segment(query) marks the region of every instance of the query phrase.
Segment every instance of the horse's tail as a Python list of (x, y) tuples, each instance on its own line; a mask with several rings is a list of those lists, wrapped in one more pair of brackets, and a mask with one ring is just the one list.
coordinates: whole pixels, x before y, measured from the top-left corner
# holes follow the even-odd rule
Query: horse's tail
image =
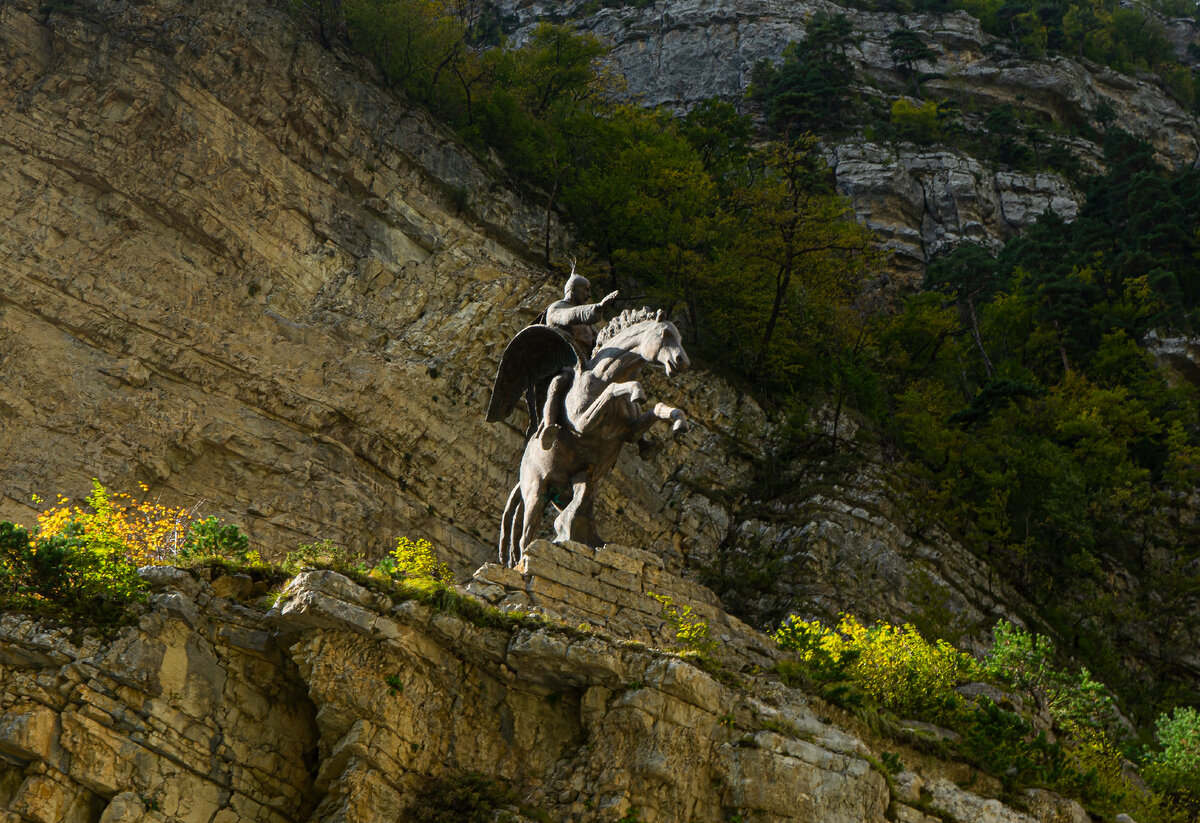
[(502, 517), (499, 547), (499, 563), (508, 566), (514, 566), (518, 559), (519, 547), (518, 542), (519, 538), (515, 539), (514, 528), (515, 524), (522, 521), (524, 504), (519, 482), (514, 487), (508, 498)]

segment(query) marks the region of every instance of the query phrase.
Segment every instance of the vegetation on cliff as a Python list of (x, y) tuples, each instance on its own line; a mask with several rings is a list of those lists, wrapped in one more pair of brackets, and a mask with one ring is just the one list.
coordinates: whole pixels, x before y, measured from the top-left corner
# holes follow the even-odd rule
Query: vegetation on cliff
[[(782, 623), (774, 637), (796, 657), (777, 666), (783, 682), (807, 687), (853, 712), (875, 713), (874, 727), (898, 741), (938, 756), (965, 760), (997, 778), (1017, 799), (1020, 789), (1037, 785), (1084, 800), (1096, 811), (1136, 810), (1139, 821), (1170, 823), (1187, 819), (1186, 806), (1200, 801), (1193, 790), (1200, 775), (1200, 719), (1192, 708), (1162, 714), (1157, 721), (1157, 745), (1141, 751), (1117, 712), (1109, 692), (1085, 670), (1070, 673), (1057, 665), (1052, 642), (1003, 622), (996, 627), (991, 651), (980, 661), (942, 641), (929, 642), (911, 626), (866, 625), (848, 615), (834, 628), (792, 617)], [(278, 582), (303, 569), (335, 566), (369, 586), (461, 615), (483, 625), (517, 625), (523, 615), (502, 616), (454, 593), (449, 573), (427, 541), (400, 538), (394, 551), (375, 567), (351, 563), (339, 547), (328, 543), (300, 547), (279, 564), (265, 564), (236, 526), (109, 491), (97, 482), (84, 505), (73, 506), (63, 498), (44, 512), (33, 535), (9, 523), (0, 524), (0, 590), (4, 607), (29, 610), (111, 630), (135, 616), (148, 588), (137, 570), (139, 564), (224, 564), (230, 569), (272, 573)], [(707, 669), (715, 666), (716, 642), (703, 618), (667, 597), (658, 597), (683, 649)], [(931, 720), (959, 735), (947, 744), (905, 729), (902, 720)], [(1147, 793), (1127, 776), (1122, 755), (1140, 760), (1156, 793)], [(992, 692), (979, 696), (961, 687), (990, 681)], [(1052, 724), (1037, 729), (1038, 713)]]
[(1195, 15), (1198, 9), (1194, 0), (1166, 0), (1134, 5), (1111, 0), (1088, 2), (1013, 0), (851, 0), (849, 5), (874, 11), (941, 13), (957, 9), (964, 10), (979, 20), (986, 32), (1004, 40), (1027, 57), (1039, 58), (1052, 54), (1089, 59), (1123, 72), (1148, 71), (1158, 76), (1186, 106), (1196, 104), (1196, 79), (1193, 70), (1180, 62), (1162, 23), (1162, 17)]
[[(1070, 227), (1050, 214), (996, 257), (968, 245), (930, 267), (924, 288), (882, 312), (869, 298), (879, 259), (833, 188), (808, 129), (838, 130), (858, 116), (847, 106), (851, 72), (844, 53), (856, 37), (843, 16), (819, 15), (778, 65), (759, 66), (751, 96), (763, 106), (771, 141), (756, 140), (754, 125), (730, 104), (712, 100), (681, 118), (614, 102), (615, 81), (598, 64), (604, 45), (558, 24), (542, 23), (519, 49), (496, 42), (497, 22), (484, 5), (435, 6), (399, 0), (354, 0), (301, 7), (325, 37), (341, 37), (374, 60), (386, 82), (431, 108), (476, 145), (490, 147), (550, 213), (560, 210), (611, 282), (683, 314), (690, 348), (773, 408), (803, 422), (814, 408), (833, 409), (831, 431), (784, 425), (794, 441), (779, 448), (826, 453), (846, 450), (839, 419), (849, 410), (865, 423), (863, 447), (896, 455), (916, 527), (945, 526), (1029, 598), (1060, 637), (1122, 695), (1140, 722), (1196, 694), (1171, 643), (1200, 593), (1195, 529), (1188, 513), (1200, 458), (1200, 403), (1188, 384), (1171, 385), (1140, 344), (1147, 329), (1192, 330), (1198, 301), (1200, 201), (1194, 171), (1172, 176), (1156, 165), (1148, 147), (1118, 130), (1102, 106), (1096, 123), (1075, 125), (1105, 145), (1107, 172), (1085, 180), (1088, 204)], [(1076, 32), (1082, 9), (1066, 6), (1033, 10), (1011, 5), (975, 9), (987, 26), (1005, 28), (1029, 54), (1107, 48), (1108, 62), (1123, 68), (1166, 66), (1160, 38), (1138, 10), (1089, 6), (1103, 26)], [(1049, 164), (1081, 173), (1048, 124), (1028, 121), (1018, 107), (1000, 106), (966, 131), (955, 101), (909, 102), (888, 110), (885, 127), (898, 137), (963, 141), (999, 165), (1036, 168)], [(888, 44), (920, 97), (920, 68), (930, 57), (918, 34), (894, 36)], [(1126, 664), (1154, 653), (1149, 670)], [(1114, 587), (1114, 578), (1135, 579), (1136, 586)], [(1136, 638), (1156, 636), (1152, 651)]]
[[(1157, 748), (1142, 750), (1115, 706), (1111, 693), (1084, 668), (1074, 673), (1058, 666), (1052, 641), (1001, 621), (993, 630), (993, 643), (981, 661), (943, 641), (929, 642), (912, 625), (863, 624), (852, 616), (844, 616), (835, 628), (790, 616), (775, 630), (775, 640), (796, 656), (777, 665), (784, 682), (809, 687), (850, 711), (875, 713), (875, 726), (887, 737), (947, 757), (965, 760), (997, 778), (1010, 794), (1031, 786), (1044, 787), (1081, 800), (1103, 818), (1130, 810), (1143, 823), (1191, 820), (1200, 801), (1200, 719), (1188, 708), (1158, 718)], [(1154, 791), (1147, 791), (1125, 768), (1129, 760), (1141, 760)], [(907, 718), (938, 724), (944, 731), (938, 736), (904, 723)]]

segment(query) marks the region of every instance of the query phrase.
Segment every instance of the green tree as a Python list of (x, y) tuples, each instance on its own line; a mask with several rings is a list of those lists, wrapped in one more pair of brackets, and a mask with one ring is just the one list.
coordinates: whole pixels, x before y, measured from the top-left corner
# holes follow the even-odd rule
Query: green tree
[(855, 35), (851, 24), (844, 15), (830, 15), (819, 11), (808, 23), (806, 40), (785, 47), (782, 60), (777, 66), (763, 60), (753, 69), (750, 98), (764, 103), (768, 124), (777, 137), (796, 137), (807, 131), (835, 127), (840, 124), (849, 102), (848, 91), (855, 72), (845, 49), (862, 38)]
[(937, 54), (925, 44), (918, 33), (909, 29), (902, 28), (892, 31), (888, 36), (888, 49), (895, 63), (903, 68), (904, 73), (912, 80), (914, 96), (920, 99), (919, 74), (916, 64), (924, 62), (936, 62)]
[(898, 98), (891, 106), (890, 122), (898, 137), (922, 144), (931, 144), (940, 137), (938, 105), (933, 101), (926, 101), (919, 106), (908, 98)]
[[(833, 325), (841, 327), (834, 315), (845, 315), (873, 258), (869, 246), (869, 235), (854, 219), (850, 206), (833, 192), (827, 169), (817, 153), (815, 139), (776, 142), (763, 151), (763, 166), (737, 193), (733, 209), (740, 231), (729, 252), (740, 268), (743, 287), (768, 298), (762, 308), (753, 314), (757, 342), (749, 363), (753, 371), (769, 374), (793, 358), (797, 337)], [(787, 345), (780, 350), (777, 334), (781, 325), (788, 326)]]
[(926, 272), (925, 288), (944, 291), (953, 296), (974, 341), (987, 378), (991, 378), (995, 371), (982, 338), (977, 307), (982, 302), (989, 300), (996, 292), (1002, 283), (996, 262), (986, 250), (973, 243), (962, 243), (947, 256), (931, 263)]
[(1031, 154), (1023, 139), (1024, 128), (1013, 105), (1005, 103), (990, 111), (984, 121), (984, 126), (987, 132), (987, 139), (993, 157), (1000, 162), (1011, 167), (1020, 167), (1029, 161)]

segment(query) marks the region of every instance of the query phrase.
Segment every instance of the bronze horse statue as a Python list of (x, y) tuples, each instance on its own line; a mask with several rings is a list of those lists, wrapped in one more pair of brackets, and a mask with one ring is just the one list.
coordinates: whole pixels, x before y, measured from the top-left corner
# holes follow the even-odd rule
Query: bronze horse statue
[[(673, 432), (685, 432), (688, 425), (682, 410), (659, 403), (644, 413), (640, 407), (646, 397), (637, 379), (648, 362), (662, 365), (669, 377), (690, 367), (677, 328), (658, 312), (642, 309), (624, 311), (601, 331), (591, 355), (583, 355), (561, 329), (543, 325), (528, 326), (512, 340), (502, 356), (486, 418), (491, 422), (506, 418), (524, 391), (529, 404), (531, 419), (518, 482), (509, 495), (502, 518), (499, 551), (500, 562), (512, 566), (519, 561), (525, 547), (534, 540), (551, 492), (570, 492), (570, 501), (560, 508), (555, 521), (556, 539), (577, 541), (596, 548), (604, 544), (595, 527), (593, 511), (597, 485), (614, 464), (624, 443), (637, 441), (657, 420), (671, 421)], [(557, 376), (571, 380), (557, 415), (562, 428), (551, 438), (535, 436), (549, 384)]]

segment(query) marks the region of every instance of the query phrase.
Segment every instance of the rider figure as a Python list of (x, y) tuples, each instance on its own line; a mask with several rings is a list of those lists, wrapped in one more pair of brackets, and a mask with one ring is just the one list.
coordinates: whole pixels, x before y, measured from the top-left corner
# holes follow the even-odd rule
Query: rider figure
[[(596, 338), (596, 333), (592, 326), (603, 319), (604, 309), (618, 297), (618, 291), (612, 291), (598, 303), (588, 303), (590, 296), (590, 283), (585, 277), (574, 273), (574, 264), (564, 290), (564, 298), (550, 305), (546, 311), (546, 325), (558, 328), (570, 335), (578, 350), (581, 360), (585, 362), (590, 359)], [(565, 393), (570, 387), (573, 376), (572, 370), (565, 370), (551, 381), (544, 407), (542, 421), (535, 436), (539, 438), (544, 448), (549, 448), (556, 439), (560, 429), (558, 423)]]

